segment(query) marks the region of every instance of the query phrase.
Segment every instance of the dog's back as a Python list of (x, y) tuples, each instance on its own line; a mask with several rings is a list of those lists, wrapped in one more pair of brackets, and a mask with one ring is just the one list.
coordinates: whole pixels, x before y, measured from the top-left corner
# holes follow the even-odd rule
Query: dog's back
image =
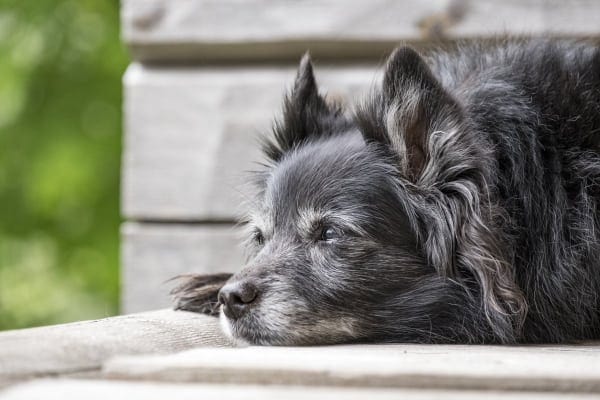
[(503, 211), (493, 228), (497, 237), (504, 238), (507, 261), (514, 266), (518, 283), (524, 293), (529, 309), (524, 329), (526, 340), (542, 340), (551, 341), (598, 337), (600, 333), (600, 219), (598, 213), (600, 190), (600, 53), (596, 47), (568, 42), (535, 41), (521, 42), (508, 41), (490, 47), (476, 46), (466, 47), (453, 54), (437, 53), (431, 57), (431, 68), (451, 94), (460, 101), (470, 115), (478, 133), (486, 136), (495, 161), (487, 175), (490, 194)]

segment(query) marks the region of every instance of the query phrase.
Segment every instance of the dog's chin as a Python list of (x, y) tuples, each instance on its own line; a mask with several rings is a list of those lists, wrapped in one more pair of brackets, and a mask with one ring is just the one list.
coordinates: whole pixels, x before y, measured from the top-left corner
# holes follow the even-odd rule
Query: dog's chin
[(251, 313), (234, 320), (227, 317), (221, 308), (219, 315), (221, 329), (226, 336), (231, 339), (236, 346), (262, 345), (267, 346), (289, 346), (320, 345), (342, 343), (346, 343), (356, 339), (356, 333), (353, 328), (354, 321), (348, 318), (340, 318), (333, 320), (317, 320), (310, 324), (311, 329), (303, 329), (296, 325), (292, 330), (290, 322), (281, 318), (274, 317), (270, 320), (260, 320)]
[(241, 317), (236, 319), (232, 319), (226, 316), (221, 305), (219, 316), (219, 320), (222, 331), (237, 346), (248, 346), (252, 345), (273, 346), (286, 346), (303, 345), (318, 342), (318, 338), (308, 338), (302, 335), (298, 332), (287, 329), (285, 321), (281, 318), (274, 317), (272, 320), (263, 320), (253, 313), (248, 313)]
[(233, 320), (229, 318), (221, 311), (219, 315), (220, 325), (223, 333), (237, 346), (243, 347), (253, 345), (274, 345), (291, 345), (295, 344), (293, 340), (283, 338), (279, 335), (272, 332), (265, 328), (251, 324), (244, 318)]
[(243, 347), (255, 344), (242, 337), (237, 333), (238, 331), (236, 328), (236, 322), (230, 320), (223, 312), (221, 308), (219, 315), (219, 320), (222, 332), (230, 339), (231, 339), (235, 346)]
[(219, 320), (222, 332), (237, 346), (243, 347), (253, 345), (273, 345), (275, 341), (269, 339), (270, 334), (266, 330), (249, 323), (247, 318), (242, 317), (242, 318), (235, 320), (228, 318), (223, 311), (222, 305), (219, 314)]

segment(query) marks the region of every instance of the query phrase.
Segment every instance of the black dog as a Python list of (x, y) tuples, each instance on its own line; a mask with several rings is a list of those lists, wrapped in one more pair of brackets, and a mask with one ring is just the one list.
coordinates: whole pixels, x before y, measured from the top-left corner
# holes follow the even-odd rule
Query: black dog
[(600, 338), (600, 100), (600, 49), (583, 43), (509, 40), (485, 45), (466, 45), (422, 57), (411, 48), (398, 48), (388, 60), (382, 86), (350, 116), (319, 94), (309, 58), (303, 57), (293, 90), (284, 103), (283, 119), (275, 125), (273, 138), (265, 142), (264, 151), (271, 164), (257, 176), (258, 193), (249, 216), (251, 258), (246, 267), (234, 275), (192, 277), (175, 290), (176, 308), (213, 313), (221, 311), (222, 324), (232, 337), (249, 343), (283, 345), (358, 342), (481, 343), (560, 342)]

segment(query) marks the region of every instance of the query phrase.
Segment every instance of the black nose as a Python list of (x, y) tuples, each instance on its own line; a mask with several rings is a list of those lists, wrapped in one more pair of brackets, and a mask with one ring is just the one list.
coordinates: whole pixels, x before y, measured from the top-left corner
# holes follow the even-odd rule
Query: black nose
[(255, 285), (248, 281), (242, 281), (240, 282), (233, 282), (226, 285), (219, 291), (218, 298), (219, 303), (223, 305), (223, 311), (228, 318), (235, 319), (239, 318), (241, 316), (249, 309), (256, 298), (258, 293)]

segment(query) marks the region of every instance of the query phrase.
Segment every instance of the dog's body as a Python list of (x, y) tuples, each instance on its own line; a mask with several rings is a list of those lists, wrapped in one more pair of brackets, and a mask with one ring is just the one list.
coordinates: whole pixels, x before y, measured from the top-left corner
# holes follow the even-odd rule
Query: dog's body
[[(270, 164), (257, 178), (258, 192), (249, 217), (252, 240), (249, 264), (225, 284), (219, 295), (224, 325), (234, 338), (257, 344), (311, 344), (349, 342), (443, 342), (478, 343), (560, 342), (600, 338), (600, 102), (600, 51), (590, 45), (547, 41), (503, 41), (491, 46), (470, 45), (430, 54), (425, 60), (408, 47), (395, 51), (388, 62), (382, 86), (351, 117), (319, 95), (309, 59), (303, 58), (295, 85), (285, 103), (283, 119), (275, 127), (274, 138), (264, 144)], [(206, 287), (207, 278), (193, 278), (178, 289), (178, 308), (205, 311), (229, 275)]]

